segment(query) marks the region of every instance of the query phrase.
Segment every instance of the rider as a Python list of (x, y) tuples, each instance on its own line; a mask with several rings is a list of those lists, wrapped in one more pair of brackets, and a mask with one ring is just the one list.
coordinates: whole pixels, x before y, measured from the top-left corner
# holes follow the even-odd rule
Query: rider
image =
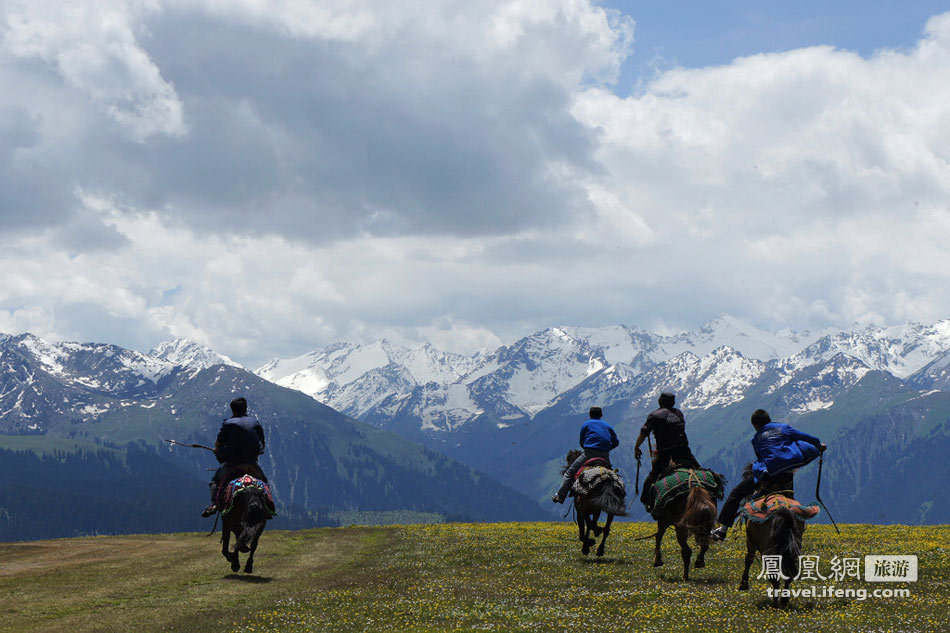
[(734, 522), (743, 499), (752, 495), (757, 488), (765, 488), (794, 494), (794, 471), (816, 459), (827, 447), (817, 437), (801, 432), (786, 424), (773, 423), (765, 410), (759, 408), (751, 415), (751, 422), (756, 431), (752, 444), (757, 460), (744, 471), (742, 481), (734, 487), (724, 504), (718, 518), (720, 526), (710, 533), (715, 540), (723, 540)]
[(675, 394), (665, 391), (660, 394), (658, 401), (659, 408), (650, 413), (642, 427), (634, 448), (635, 458), (639, 460), (642, 455), (640, 446), (652, 431), (656, 440), (657, 454), (649, 474), (644, 482), (641, 500), (649, 513), (654, 503), (652, 486), (672, 462), (687, 468), (701, 468), (690, 449), (685, 429), (685, 419), (683, 413), (675, 407)]
[(607, 423), (602, 420), (602, 409), (596, 405), (589, 408), (589, 419), (580, 429), (580, 445), (583, 451), (564, 472), (561, 485), (551, 500), (556, 503), (563, 503), (572, 485), (575, 476), (585, 462), (594, 458), (601, 458), (609, 461), (609, 451), (619, 446), (619, 441), (613, 428)]
[(207, 517), (218, 511), (217, 503), (219, 490), (234, 478), (247, 474), (267, 483), (267, 479), (257, 462), (258, 456), (264, 453), (265, 443), (263, 428), (257, 419), (247, 415), (247, 403), (245, 398), (239, 396), (230, 403), (232, 417), (223, 422), (216, 438), (214, 454), (221, 465), (214, 474), (210, 485), (211, 493), (211, 504), (203, 511), (202, 516)]

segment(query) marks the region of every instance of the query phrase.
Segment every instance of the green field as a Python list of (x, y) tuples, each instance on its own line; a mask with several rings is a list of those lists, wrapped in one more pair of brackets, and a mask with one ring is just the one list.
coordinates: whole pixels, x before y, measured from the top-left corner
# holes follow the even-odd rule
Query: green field
[[(745, 537), (714, 546), (706, 568), (693, 571), (690, 582), (681, 581), (681, 563), (671, 534), (664, 543), (665, 567), (652, 568), (652, 541), (633, 540), (652, 532), (653, 524), (618, 524), (613, 529), (604, 559), (581, 556), (572, 523), (457, 524), (343, 528), (266, 532), (255, 560), (255, 575), (231, 574), (214, 536), (185, 534), (103, 537), (0, 544), (0, 631), (233, 631), (647, 631), (947, 631), (950, 598), (950, 527), (843, 525), (840, 537), (828, 526), (808, 527), (803, 554), (819, 556), (819, 574), (828, 575), (831, 557), (862, 557), (868, 554), (917, 554), (921, 578), (915, 583), (872, 583), (851, 577), (834, 584), (841, 589), (909, 588), (911, 596), (902, 598), (793, 598), (788, 610), (769, 609), (765, 581), (753, 578), (762, 568), (755, 563), (751, 591), (737, 592)], [(828, 583), (802, 580), (792, 587), (821, 587)]]

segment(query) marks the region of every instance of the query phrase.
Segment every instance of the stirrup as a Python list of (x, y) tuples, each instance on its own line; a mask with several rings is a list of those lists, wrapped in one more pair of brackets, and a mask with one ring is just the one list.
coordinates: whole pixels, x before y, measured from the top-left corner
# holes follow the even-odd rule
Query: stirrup
[(202, 517), (205, 518), (209, 517), (218, 512), (216, 504), (211, 504), (204, 509), (201, 514)]

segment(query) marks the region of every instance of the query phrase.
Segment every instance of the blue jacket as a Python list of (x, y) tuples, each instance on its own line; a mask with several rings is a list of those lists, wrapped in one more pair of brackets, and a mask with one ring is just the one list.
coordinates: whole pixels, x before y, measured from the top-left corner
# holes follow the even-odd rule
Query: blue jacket
[(580, 434), (580, 446), (584, 449), (589, 448), (608, 452), (619, 445), (619, 441), (615, 432), (611, 426), (602, 420), (596, 419), (590, 419), (581, 427)]
[(806, 465), (819, 456), (820, 441), (817, 437), (801, 432), (786, 424), (770, 422), (757, 431), (751, 442), (758, 460), (752, 465), (756, 483), (766, 474), (774, 475)]

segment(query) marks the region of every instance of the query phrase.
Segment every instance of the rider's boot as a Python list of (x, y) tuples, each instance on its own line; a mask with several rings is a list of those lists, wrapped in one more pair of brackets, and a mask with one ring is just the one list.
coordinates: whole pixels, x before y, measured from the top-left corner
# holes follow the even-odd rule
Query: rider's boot
[(724, 525), (720, 525), (720, 526), (711, 531), (710, 535), (713, 540), (718, 541), (722, 541), (725, 539), (728, 532), (728, 527)]
[(212, 516), (218, 511), (217, 506), (217, 486), (211, 483), (211, 504), (206, 507), (202, 512), (201, 516), (206, 518)]

